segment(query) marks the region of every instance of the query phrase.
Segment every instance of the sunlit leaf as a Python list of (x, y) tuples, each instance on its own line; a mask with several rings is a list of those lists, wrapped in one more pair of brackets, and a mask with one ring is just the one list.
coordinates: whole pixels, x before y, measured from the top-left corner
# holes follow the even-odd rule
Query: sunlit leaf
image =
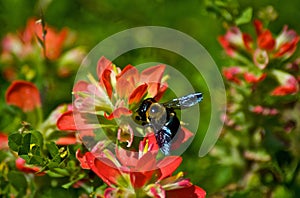
[(251, 21), (253, 13), (253, 11), (252, 7), (248, 7), (248, 8), (244, 10), (242, 14), (235, 20), (236, 25), (240, 25), (248, 23)]

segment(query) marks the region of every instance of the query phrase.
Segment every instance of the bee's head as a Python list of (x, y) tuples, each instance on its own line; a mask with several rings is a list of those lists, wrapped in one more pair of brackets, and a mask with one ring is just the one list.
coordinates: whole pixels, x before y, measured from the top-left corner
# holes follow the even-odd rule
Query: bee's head
[(156, 102), (153, 98), (147, 98), (149, 99), (145, 99), (141, 104), (134, 114), (133, 113), (133, 118), (135, 121), (137, 123), (144, 126), (145, 125), (149, 123), (148, 114), (147, 112), (150, 107), (153, 103), (157, 103)]

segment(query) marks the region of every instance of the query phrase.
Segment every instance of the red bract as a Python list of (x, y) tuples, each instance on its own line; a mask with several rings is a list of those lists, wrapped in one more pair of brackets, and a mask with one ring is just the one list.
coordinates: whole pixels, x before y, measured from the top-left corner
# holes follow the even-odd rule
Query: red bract
[[(44, 46), (45, 44), (46, 56), (47, 58), (51, 60), (54, 60), (58, 58), (61, 54), (62, 48), (64, 43), (66, 39), (68, 34), (68, 30), (65, 28), (58, 32), (52, 28), (48, 27), (46, 27), (46, 32)], [(40, 40), (41, 38), (42, 40), (42, 29), (43, 28), (39, 27), (36, 33)]]
[(257, 106), (255, 106), (250, 109), (253, 113), (258, 114), (265, 115), (265, 116), (269, 115), (273, 116), (278, 114), (279, 113), (277, 109), (273, 108), (264, 107), (259, 105)]
[(218, 37), (218, 40), (229, 56), (242, 60), (248, 56), (240, 58), (244, 53), (249, 54), (252, 58), (256, 66), (257, 66), (261, 69), (265, 69), (265, 67), (269, 64), (269, 60), (276, 58), (283, 58), (285, 59), (291, 56), (295, 51), (300, 38), (294, 30), (288, 30), (287, 26), (284, 26), (283, 30), (276, 38), (269, 29), (265, 29), (261, 21), (257, 20), (254, 20), (254, 25), (256, 32), (257, 36), (256, 45), (253, 45), (252, 39), (250, 35), (244, 33), (237, 27), (230, 27), (225, 35)]
[(254, 74), (247, 72), (245, 74), (244, 72), (244, 77), (246, 81), (246, 82), (256, 84), (254, 83), (258, 83), (264, 80), (266, 77), (267, 76), (266, 73), (264, 73), (259, 76), (255, 76)]
[(39, 176), (42, 176), (46, 174), (43, 172), (39, 172), (42, 170), (39, 167), (26, 165), (26, 164), (25, 160), (19, 157), (18, 159), (17, 157), (15, 164), (16, 164), (16, 168), (20, 171), (24, 172), (25, 173), (33, 173)]
[(283, 96), (296, 93), (299, 89), (298, 82), (295, 78), (291, 76), (289, 79), (287, 79), (286, 83), (283, 85), (277, 87), (272, 91), (271, 95), (276, 96)]
[(77, 157), (81, 163), (82, 168), (90, 169), (98, 175), (110, 187), (105, 190), (104, 197), (113, 197), (117, 195), (121, 197), (128, 196), (126, 195), (136, 196), (136, 191), (145, 195), (157, 197), (174, 197), (176, 195), (184, 197), (205, 197), (206, 194), (204, 190), (197, 186), (195, 186), (187, 179), (183, 179), (183, 173), (181, 172), (176, 175), (171, 176), (174, 171), (178, 168), (182, 160), (181, 157), (169, 156), (157, 162), (155, 157), (157, 153), (152, 151), (151, 139), (145, 138), (143, 142), (140, 145), (140, 149), (139, 153), (126, 151), (121, 148), (117, 148), (117, 158), (115, 158), (113, 154), (107, 150), (103, 150), (94, 154), (92, 152), (88, 152), (83, 155), (77, 152)]
[(240, 78), (239, 80), (239, 76), (241, 73), (241, 69), (238, 67), (231, 67), (227, 68), (224, 68), (223, 70), (223, 74), (225, 78), (229, 81), (239, 84), (241, 83)]
[(276, 42), (272, 35), (272, 33), (268, 30), (264, 30), (263, 28), (263, 24), (258, 20), (254, 20), (254, 24), (258, 38), (257, 39), (257, 43), (259, 47), (259, 48), (264, 49), (269, 51), (273, 50), (275, 46), (275, 42)]
[(0, 133), (0, 150), (5, 150), (9, 148), (8, 145), (8, 136), (5, 134), (1, 132)]
[(5, 98), (7, 104), (14, 105), (18, 107), (24, 111), (24, 112), (28, 112), (40, 107), (41, 106), (41, 102), (39, 92), (37, 88), (33, 83), (21, 80), (17, 80), (12, 82), (12, 83), (9, 87), (6, 92)]
[[(131, 65), (127, 65), (123, 70), (117, 67), (109, 60), (102, 56), (97, 63), (97, 75), (99, 80), (94, 79), (94, 76), (88, 75), (89, 82), (83, 81), (78, 81), (74, 86), (73, 91), (75, 98), (73, 110), (65, 113), (58, 119), (57, 126), (60, 130), (82, 130), (100, 128), (102, 123), (97, 121), (104, 119), (112, 123), (112, 125), (116, 125), (116, 120), (118, 121), (117, 132), (118, 136), (116, 137), (121, 142), (126, 142), (129, 148), (133, 140), (133, 133), (130, 126), (123, 120), (127, 117), (131, 116), (133, 111), (136, 109), (136, 105), (141, 102), (144, 97), (155, 97), (155, 99), (159, 99), (166, 90), (167, 85), (162, 80), (163, 73), (165, 69), (165, 65), (159, 65), (148, 68), (139, 73), (137, 69)], [(90, 120), (91, 117), (96, 115), (99, 117), (93, 121)]]
[(288, 27), (286, 26), (285, 25), (281, 33), (276, 39), (276, 54), (275, 52), (274, 57), (282, 57), (287, 58), (291, 56), (295, 51), (300, 38), (294, 30), (288, 30)]
[(219, 36), (218, 39), (220, 43), (225, 50), (228, 55), (232, 57), (236, 56), (236, 53), (240, 50), (249, 50), (251, 49), (252, 37), (247, 34), (243, 34), (238, 27), (232, 27), (228, 29), (227, 33), (223, 36)]
[[(21, 38), (25, 44), (29, 45), (33, 42), (40, 42), (40, 41), (44, 42), (44, 46), (46, 50), (46, 57), (52, 60), (56, 59), (60, 56), (62, 47), (66, 39), (68, 33), (68, 29), (64, 29), (60, 32), (57, 32), (57, 31), (50, 27), (46, 26), (44, 30), (43, 29), (41, 22), (33, 18), (28, 20), (27, 24), (25, 29), (21, 35)], [(46, 32), (43, 31), (45, 30)]]
[(70, 111), (65, 112), (62, 114), (61, 115), (57, 120), (57, 128), (61, 130), (68, 131), (68, 130), (75, 131), (76, 131), (76, 126), (73, 114), (73, 110), (68, 110)]
[(46, 50), (46, 57), (51, 60), (55, 60), (60, 56), (62, 48), (67, 38), (68, 30), (64, 29), (60, 32), (58, 32), (52, 28), (47, 26), (45, 28), (45, 35), (43, 35), (43, 30), (41, 22), (31, 17), (27, 22), (25, 29), (17, 35), (8, 34), (3, 40), (2, 43), (3, 50), (3, 54), (8, 54), (10, 53), (22, 58), (34, 52), (36, 46), (41, 44), (41, 42), (45, 42), (43, 44)]

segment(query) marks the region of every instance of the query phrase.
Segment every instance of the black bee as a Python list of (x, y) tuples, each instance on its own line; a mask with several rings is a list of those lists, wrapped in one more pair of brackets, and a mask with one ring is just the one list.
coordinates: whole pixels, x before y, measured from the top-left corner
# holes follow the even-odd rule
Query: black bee
[(161, 151), (166, 155), (170, 155), (171, 141), (174, 137), (180, 127), (180, 122), (175, 113), (175, 109), (183, 109), (188, 108), (202, 101), (203, 98), (202, 93), (194, 93), (182, 97), (173, 99), (165, 103), (159, 103), (153, 98), (148, 98), (144, 100), (136, 111), (134, 118), (136, 122), (144, 126), (150, 126), (154, 130), (157, 143), (159, 146)]

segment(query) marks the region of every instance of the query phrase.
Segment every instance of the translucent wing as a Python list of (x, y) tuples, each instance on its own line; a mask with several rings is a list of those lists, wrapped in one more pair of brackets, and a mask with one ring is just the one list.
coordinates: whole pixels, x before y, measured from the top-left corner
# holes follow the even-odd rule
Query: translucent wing
[(164, 106), (168, 108), (181, 109), (189, 108), (190, 107), (195, 105), (203, 100), (203, 94), (201, 93), (192, 93), (194, 94), (190, 94), (183, 96), (182, 97), (173, 99), (167, 102), (162, 104)]

